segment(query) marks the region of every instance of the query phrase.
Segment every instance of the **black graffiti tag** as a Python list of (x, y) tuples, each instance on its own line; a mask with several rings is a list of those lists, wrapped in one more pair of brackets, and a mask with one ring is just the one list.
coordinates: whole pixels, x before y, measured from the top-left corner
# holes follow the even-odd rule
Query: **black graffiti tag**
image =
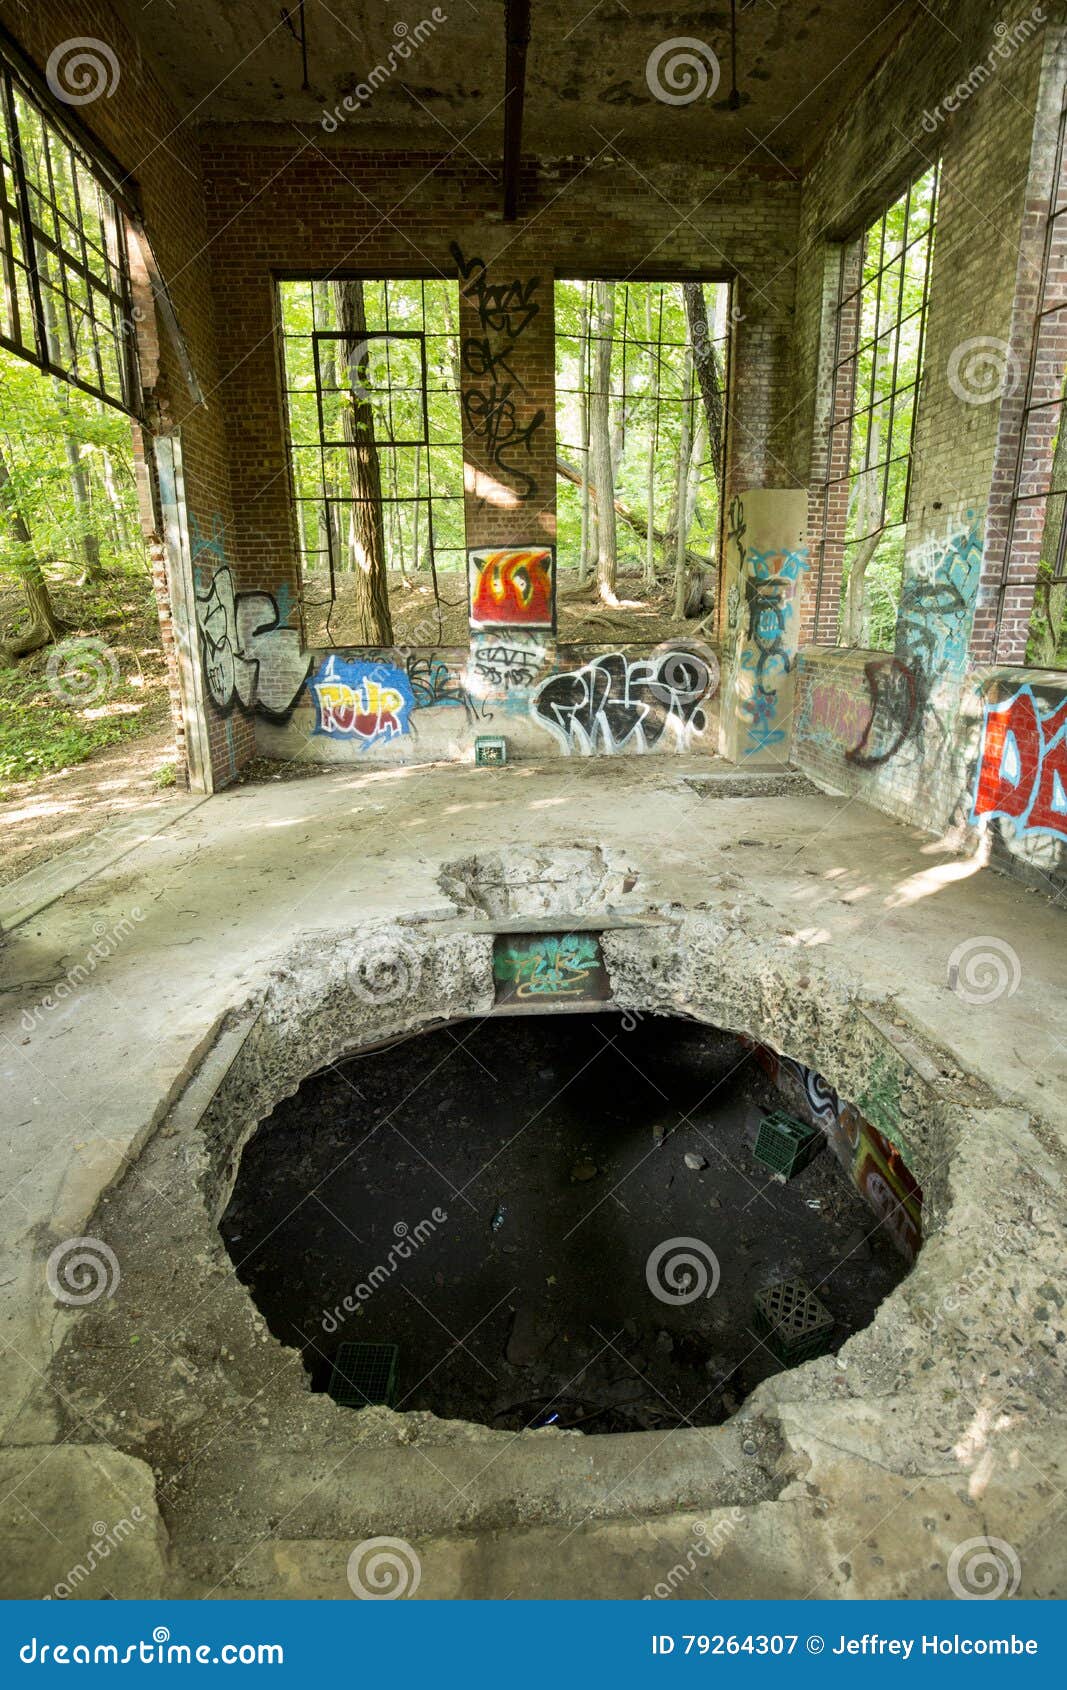
[(523, 501), (537, 496), (538, 482), (521, 460), (532, 453), (534, 439), (546, 421), (546, 412), (540, 408), (526, 424), (520, 421), (518, 404), (526, 389), (510, 361), (517, 345), (541, 310), (535, 296), (540, 286), (540, 277), (491, 283), (484, 260), (477, 256), (467, 260), (458, 244), (452, 243), (450, 251), (458, 266), (463, 296), (475, 303), (481, 333), (464, 337), (461, 349), (462, 369), (475, 379), (475, 385), (464, 386), (462, 405), (467, 428), (472, 437), (484, 442), (488, 461), (507, 477), (517, 497)]

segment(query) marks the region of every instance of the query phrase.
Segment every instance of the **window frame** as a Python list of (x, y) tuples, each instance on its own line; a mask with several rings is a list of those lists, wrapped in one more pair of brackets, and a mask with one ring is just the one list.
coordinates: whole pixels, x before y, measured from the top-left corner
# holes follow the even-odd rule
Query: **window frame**
[[(834, 342), (826, 436), (826, 473), (821, 486), (820, 558), (812, 624), (816, 638), (823, 627), (827, 545), (831, 541), (841, 553), (840, 579), (835, 580), (834, 635), (826, 644), (839, 646), (843, 629), (843, 601), (847, 588), (846, 559), (865, 539), (907, 526), (910, 508), (916, 432), (924, 383), (933, 253), (939, 217), (941, 155), (912, 172), (881, 201), (881, 210), (839, 241), (838, 278), (833, 307)], [(879, 522), (853, 538), (847, 537), (852, 491), (871, 472), (880, 472)], [(907, 253), (925, 244), (921, 303), (917, 309), (903, 313)], [(915, 380), (902, 389), (897, 384), (903, 325), (918, 319)], [(909, 240), (914, 187), (931, 175), (930, 215), (925, 229)], [(893, 338), (893, 369), (887, 397), (876, 401), (877, 347), (890, 334)], [(898, 463), (907, 463), (899, 520), (886, 523), (891, 469)], [(904, 199), (905, 218), (898, 252), (886, 260), (885, 241), (888, 213)], [(884, 457), (870, 463), (871, 422), (878, 406), (888, 402), (888, 423), (884, 437)], [(893, 439), (900, 397), (911, 394), (911, 413), (906, 450), (893, 453)], [(900, 275), (895, 306), (887, 326), (882, 323), (883, 285), (887, 272), (899, 263)], [(871, 385), (864, 405), (855, 403), (860, 355), (872, 351)], [(866, 417), (864, 460), (858, 470), (851, 467), (856, 421)], [(873, 335), (863, 338), (864, 293), (874, 283), (875, 288)], [(835, 490), (848, 489), (838, 532), (831, 522), (831, 505)], [(867, 277), (868, 241), (877, 231), (880, 244), (878, 267)], [(843, 470), (834, 474), (835, 438), (842, 431), (847, 442)], [(855, 321), (844, 350), (846, 311), (854, 305)], [(855, 266), (855, 285), (848, 286), (849, 265)], [(846, 397), (846, 409), (838, 411), (842, 395)]]
[[(994, 662), (1020, 668), (1029, 666), (1030, 628), (1039, 584), (1067, 585), (1067, 481), (1059, 491), (1052, 486), (1056, 450), (1050, 439), (1047, 467), (1041, 478), (1044, 485), (1040, 491), (1021, 493), (1026, 474), (1031, 420), (1037, 413), (1059, 411), (1057, 434), (1067, 423), (1067, 351), (1048, 368), (1040, 370), (1044, 324), (1058, 313), (1067, 324), (1067, 285), (1060, 284), (1058, 301), (1048, 305), (1051, 263), (1058, 224), (1067, 231), (1067, 92), (1057, 119), (1057, 139), (1044, 220), (1040, 281), (1034, 311), (1025, 384), (1018, 420), (1018, 438), (1005, 531), (1004, 560), (998, 587), (993, 635)], [(1017, 530), (1026, 510), (1044, 505), (1032, 572), (1017, 575), (1012, 568)], [(1021, 590), (1027, 594), (1026, 633), (1020, 653), (1013, 657), (1003, 655), (1002, 640), (1009, 593)], [(1050, 505), (1056, 497), (1065, 500), (1054, 568), (1050, 576), (1042, 576), (1040, 568)], [(1056, 370), (1055, 390), (1059, 397), (1035, 401), (1034, 394), (1039, 377), (1046, 380)]]
[[(119, 168), (96, 156), (55, 110), (38, 77), (4, 33), (0, 38), (0, 98), (11, 157), (3, 167), (12, 177), (12, 201), (0, 191), (1, 262), (19, 337), (7, 333), (6, 321), (0, 321), (0, 346), (135, 420), (143, 420), (143, 401), (137, 352), (128, 244), (130, 220), (140, 219), (135, 196), (118, 188)], [(73, 345), (72, 295), (68, 278), (72, 273), (84, 288), (87, 305), (103, 304), (109, 317), (120, 392), (106, 388), (100, 349), (105, 327), (90, 310), (92, 358), (99, 380), (89, 381), (52, 355), (38, 251), (39, 244), (47, 249), (58, 269), (57, 285), (48, 287), (63, 315), (67, 334)], [(76, 173), (71, 170), (78, 219), (74, 224), (59, 208), (56, 198), (51, 146), (59, 144), (90, 177), (101, 196), (108, 227), (102, 223), (103, 251), (94, 245), (86, 228)], [(45, 173), (40, 185), (30, 183), (18, 109), (19, 100), (36, 114), (46, 141)], [(76, 257), (32, 215), (31, 192), (76, 233), (80, 256)], [(28, 320), (23, 324), (17, 277), (24, 273), (28, 300)], [(87, 254), (91, 244), (105, 262), (103, 276), (93, 269)], [(16, 254), (9, 237), (16, 231), (21, 254)], [(113, 234), (114, 252), (108, 252), (108, 235)]]

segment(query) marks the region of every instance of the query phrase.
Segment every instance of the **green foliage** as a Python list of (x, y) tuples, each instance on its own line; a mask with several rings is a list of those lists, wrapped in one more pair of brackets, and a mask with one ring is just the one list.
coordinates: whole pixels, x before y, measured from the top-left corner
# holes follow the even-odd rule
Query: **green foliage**
[[(465, 562), (463, 454), (459, 387), (459, 284), (453, 281), (391, 280), (363, 282), (363, 294), (369, 341), (368, 356), (359, 364), (358, 377), (370, 407), (381, 470), (387, 568), (412, 574), (430, 566), (431, 551), (439, 568), (463, 569)], [(312, 340), (312, 334), (338, 332), (334, 284), (322, 281), (279, 283), (286, 402), (302, 564), (305, 572), (326, 573), (329, 567), (329, 523), (333, 524), (335, 570), (351, 567), (343, 540), (351, 482), (345, 448), (345, 413), (353, 408), (344, 359), (344, 341)], [(419, 344), (403, 337), (412, 332), (425, 334), (425, 414)]]
[(141, 727), (137, 717), (130, 717), (88, 721), (68, 708), (59, 708), (38, 675), (18, 669), (0, 669), (0, 784), (25, 780), (79, 763), (100, 747), (119, 741)]
[[(702, 407), (695, 380), (685, 374), (689, 327), (681, 283), (615, 283), (615, 319), (611, 358), (612, 425), (616, 496), (646, 522), (649, 514), (649, 460), (653, 471), (651, 513), (653, 526), (665, 533), (675, 521), (684, 407), (688, 406), (691, 432), (702, 422)], [(583, 462), (582, 339), (587, 339), (584, 389), (589, 391), (591, 358), (592, 283), (557, 279), (555, 286), (556, 402), (557, 453), (580, 470)], [(710, 447), (701, 434), (696, 500), (688, 513), (687, 543), (697, 551), (715, 553), (719, 520), (719, 503)], [(557, 484), (560, 563), (576, 564), (580, 548), (582, 490), (560, 479)], [(721, 373), (725, 371), (725, 286), (704, 286), (710, 328)], [(639, 571), (644, 564), (645, 542), (631, 527), (622, 522), (616, 526), (620, 570)], [(674, 561), (656, 547), (657, 565), (672, 566)]]

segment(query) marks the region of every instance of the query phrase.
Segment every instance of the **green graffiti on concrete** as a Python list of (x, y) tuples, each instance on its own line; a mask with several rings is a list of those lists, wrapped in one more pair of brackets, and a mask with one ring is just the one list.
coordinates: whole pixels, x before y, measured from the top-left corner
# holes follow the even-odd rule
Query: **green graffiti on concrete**
[(598, 943), (595, 937), (587, 934), (570, 934), (559, 937), (551, 936), (497, 937), (494, 958), (494, 976), (501, 984), (514, 984), (517, 998), (537, 997), (582, 996), (599, 985), (602, 968)]

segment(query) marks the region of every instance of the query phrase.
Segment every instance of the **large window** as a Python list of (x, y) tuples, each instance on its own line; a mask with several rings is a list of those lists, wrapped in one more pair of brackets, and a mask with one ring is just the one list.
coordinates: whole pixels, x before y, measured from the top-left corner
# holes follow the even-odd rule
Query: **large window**
[(1040, 666), (1067, 666), (1067, 432), (1063, 425), (1067, 347), (1067, 176), (1064, 153), (1067, 107), (1061, 115), (1046, 236), (1040, 303), (1035, 325), (1006, 558), (1007, 577), (998, 608), (998, 659), (1018, 660), (1023, 654), (1023, 631), (1019, 625), (1030, 612), (1025, 638), (1025, 662)]
[(120, 211), (91, 168), (4, 64), (0, 64), (0, 342), (44, 368), (121, 409), (136, 413), (138, 405), (124, 222)]
[(891, 648), (903, 576), (904, 544), (915, 420), (920, 389), (930, 267), (936, 215), (938, 173), (936, 165), (913, 180), (907, 189), (858, 239), (843, 247), (836, 321), (836, 349), (829, 474), (825, 493), (822, 592), (840, 590), (840, 637), (842, 644)]
[[(279, 292), (291, 465), (309, 640), (313, 643), (377, 643), (374, 630), (387, 625), (382, 605), (367, 605), (367, 583), (377, 581), (395, 601), (401, 594), (424, 593), (440, 613), (441, 580), (448, 579), (446, 598), (465, 604), (464, 472), (459, 384), (458, 283), (453, 280), (327, 280), (282, 281)], [(428, 621), (419, 643), (436, 643), (440, 630)]]
[[(717, 572), (724, 456), (730, 293), (727, 283), (558, 280), (555, 284), (557, 499), (561, 588), (598, 581), (602, 597), (618, 597), (666, 614), (700, 611), (703, 595), (712, 596)], [(599, 498), (603, 479), (610, 481), (610, 498)], [(641, 627), (635, 616), (631, 637), (640, 637)]]

